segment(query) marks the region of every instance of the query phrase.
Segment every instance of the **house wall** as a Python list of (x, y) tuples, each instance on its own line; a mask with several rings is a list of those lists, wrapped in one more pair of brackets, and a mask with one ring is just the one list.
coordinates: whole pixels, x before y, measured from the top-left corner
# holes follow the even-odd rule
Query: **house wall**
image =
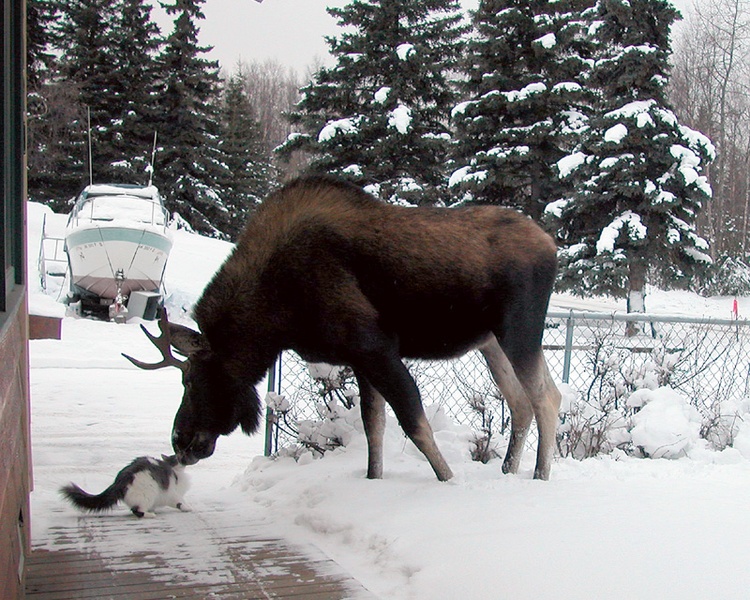
[(2, 36), (0, 40), (0, 106), (0, 139), (3, 143), (0, 158), (0, 599), (5, 600), (21, 599), (24, 594), (24, 561), (30, 550), (29, 496), (31, 485), (31, 475), (29, 415), (30, 411), (28, 375), (28, 327), (26, 273), (26, 145), (25, 141), (26, 95), (26, 0), (1, 0)]
[(28, 369), (27, 318), (25, 297), (17, 299), (12, 313), (6, 313), (5, 323), (0, 331), (0, 561), (0, 578), (3, 600), (23, 597), (23, 576), (24, 558), (30, 551), (30, 519), (29, 497), (31, 481), (29, 418)]

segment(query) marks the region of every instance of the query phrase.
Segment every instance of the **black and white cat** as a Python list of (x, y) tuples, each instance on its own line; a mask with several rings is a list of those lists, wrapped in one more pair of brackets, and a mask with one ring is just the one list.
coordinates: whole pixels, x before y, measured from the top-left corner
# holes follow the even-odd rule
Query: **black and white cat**
[(185, 466), (180, 464), (176, 457), (162, 455), (162, 459), (144, 456), (137, 458), (118, 473), (112, 485), (97, 495), (89, 494), (73, 483), (61, 488), (59, 492), (75, 506), (83, 510), (94, 512), (105, 511), (115, 506), (118, 502), (123, 501), (137, 517), (154, 517), (156, 507), (169, 506), (184, 511), (191, 510), (183, 503), (183, 498), (189, 487), (189, 480), (184, 471)]

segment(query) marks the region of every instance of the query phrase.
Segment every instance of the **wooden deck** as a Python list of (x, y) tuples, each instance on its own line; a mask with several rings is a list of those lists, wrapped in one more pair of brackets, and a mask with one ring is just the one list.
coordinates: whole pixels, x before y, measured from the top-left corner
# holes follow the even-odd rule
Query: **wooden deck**
[[(35, 547), (26, 565), (26, 598), (30, 600), (117, 600), (214, 599), (248, 599), (297, 598), (303, 600), (373, 599), (372, 595), (314, 547), (294, 548), (246, 525), (222, 530), (214, 528), (210, 514), (159, 514), (155, 519), (136, 519), (129, 515), (112, 515), (72, 517), (69, 525), (52, 529), (50, 539), (35, 541)], [(181, 541), (181, 532), (187, 526), (191, 534)]]

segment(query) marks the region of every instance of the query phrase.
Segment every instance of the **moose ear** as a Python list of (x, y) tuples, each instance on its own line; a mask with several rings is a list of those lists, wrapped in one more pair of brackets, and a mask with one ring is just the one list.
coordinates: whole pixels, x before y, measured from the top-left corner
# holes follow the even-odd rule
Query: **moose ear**
[(202, 334), (187, 327), (173, 323), (169, 323), (169, 337), (171, 345), (179, 352), (184, 355), (188, 356), (200, 350), (210, 349), (206, 338)]

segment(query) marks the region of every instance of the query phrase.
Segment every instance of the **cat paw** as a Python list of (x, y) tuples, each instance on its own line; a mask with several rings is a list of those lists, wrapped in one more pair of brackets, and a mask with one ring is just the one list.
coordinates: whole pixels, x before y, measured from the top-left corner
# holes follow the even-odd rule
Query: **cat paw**
[(156, 513), (152, 512), (144, 512), (143, 515), (144, 518), (154, 518), (156, 517)]
[(184, 512), (191, 512), (192, 508), (186, 504), (184, 503), (177, 503), (175, 507), (181, 511)]

